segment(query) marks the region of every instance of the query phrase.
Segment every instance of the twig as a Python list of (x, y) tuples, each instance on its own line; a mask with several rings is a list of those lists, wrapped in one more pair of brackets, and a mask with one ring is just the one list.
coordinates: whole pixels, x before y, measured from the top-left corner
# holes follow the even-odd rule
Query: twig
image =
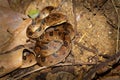
[(106, 61), (99, 64), (95, 65), (84, 75), (82, 80), (90, 80), (94, 79), (97, 74), (101, 74), (108, 71), (109, 70), (113, 67), (113, 65), (117, 64), (119, 62), (120, 58), (120, 52), (119, 52), (115, 54), (114, 54), (107, 60)]
[(46, 66), (40, 67), (34, 70), (28, 72), (24, 74), (19, 76), (20, 77), (8, 79), (11, 80), (18, 80), (23, 77), (32, 73), (37, 72), (35, 71), (39, 71), (49, 68), (54, 67), (67, 66), (74, 66), (87, 65), (94, 65), (94, 63), (63, 63), (65, 64), (59, 63), (61, 64), (57, 64), (53, 66)]
[(72, 0), (72, 2), (73, 12), (72, 10), (74, 17), (74, 24), (75, 36), (77, 33), (77, 20), (76, 19), (77, 15), (76, 17), (75, 5), (75, 0)]
[(93, 49), (91, 49), (85, 46), (80, 43), (76, 42), (74, 42), (75, 44), (84, 49), (91, 52), (96, 53), (97, 53), (97, 50)]
[(62, 0), (58, 5), (52, 12), (57, 11), (59, 11), (64, 3), (65, 1), (66, 0)]
[[(100, 10), (100, 8), (101, 8), (106, 4), (108, 0), (104, 0), (103, 4), (100, 6), (99, 6), (97, 3), (98, 9), (96, 13), (97, 14)], [(86, 2), (83, 2), (83, 7), (85, 7), (88, 11), (93, 13), (91, 8), (88, 8), (84, 3)], [(95, 8), (94, 6), (93, 8)], [(85, 1), (86, 0), (84, 0), (84, 1)]]
[(119, 27), (115, 24), (113, 22), (107, 15), (103, 13), (106, 18), (108, 19), (107, 22), (108, 24), (117, 30), (118, 28)]
[(117, 27), (118, 25), (117, 35), (117, 39), (116, 50), (116, 54), (119, 50), (119, 36), (120, 24), (120, 19), (119, 21), (120, 17), (118, 11), (113, 0), (111, 0), (111, 1), (113, 5), (115, 10), (118, 17), (118, 22)]
[(58, 5), (58, 9), (60, 9), (64, 3), (65, 1), (66, 0), (62, 0), (60, 4)]
[(2, 53), (0, 53), (0, 55), (8, 54), (14, 51), (16, 51), (20, 49), (24, 48), (24, 45), (19, 45), (10, 50), (6, 51)]

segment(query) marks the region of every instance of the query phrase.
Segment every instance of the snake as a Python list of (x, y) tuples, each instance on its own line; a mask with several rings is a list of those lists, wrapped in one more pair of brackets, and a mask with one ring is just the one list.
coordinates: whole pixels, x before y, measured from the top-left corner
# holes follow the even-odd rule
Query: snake
[(26, 33), (29, 38), (34, 40), (36, 41), (34, 49), (34, 51), (36, 55), (36, 60), (39, 65), (44, 66), (49, 66), (54, 65), (61, 62), (65, 60), (65, 59), (69, 54), (71, 50), (72, 46), (72, 39), (73, 39), (75, 35), (74, 34), (74, 30), (72, 25), (68, 22), (67, 17), (67, 16), (59, 12), (55, 12), (55, 10), (56, 8), (52, 6), (48, 6), (42, 9), (40, 14), (39, 17), (36, 18), (30, 26), (28, 26)]

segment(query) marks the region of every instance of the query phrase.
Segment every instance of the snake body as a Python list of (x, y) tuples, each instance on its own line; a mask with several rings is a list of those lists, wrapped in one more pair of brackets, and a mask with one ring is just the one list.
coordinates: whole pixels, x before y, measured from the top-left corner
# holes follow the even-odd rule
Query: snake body
[(28, 27), (27, 32), (27, 36), (30, 38), (35, 40), (36, 42), (34, 50), (36, 54), (36, 59), (38, 64), (42, 66), (50, 66), (58, 63), (62, 61), (67, 57), (71, 50), (71, 40), (73, 39), (74, 35), (74, 31), (71, 24), (67, 22), (67, 17), (61, 13), (52, 12), (53, 9), (54, 11), (54, 6), (52, 9), (52, 6), (48, 6), (50, 7), (46, 7), (42, 10), (41, 14), (41, 18), (40, 16), (37, 20), (36, 18), (36, 23), (34, 24), (32, 24)]

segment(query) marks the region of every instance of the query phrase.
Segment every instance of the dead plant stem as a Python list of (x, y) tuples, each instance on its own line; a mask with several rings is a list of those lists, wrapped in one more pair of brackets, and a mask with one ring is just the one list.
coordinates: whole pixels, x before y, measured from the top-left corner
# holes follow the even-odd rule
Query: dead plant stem
[(118, 28), (117, 33), (117, 37), (116, 50), (116, 54), (119, 50), (119, 37), (120, 33), (119, 35), (120, 25), (120, 19), (119, 21), (120, 17), (118, 12), (118, 8), (117, 10), (114, 0), (111, 0), (112, 3), (116, 12), (118, 19), (118, 23), (117, 24)]

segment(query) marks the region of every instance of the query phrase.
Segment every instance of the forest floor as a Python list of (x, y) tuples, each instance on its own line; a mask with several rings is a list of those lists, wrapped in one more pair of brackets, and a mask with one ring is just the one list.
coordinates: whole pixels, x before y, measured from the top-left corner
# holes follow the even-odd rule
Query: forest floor
[[(76, 0), (70, 1), (72, 0), (66, 0), (63, 2), (60, 0), (52, 0), (54, 1), (46, 0), (36, 0), (28, 6), (32, 7), (36, 7), (40, 10), (47, 6), (58, 6), (61, 4), (60, 8), (60, 12), (61, 12), (66, 15), (67, 15), (68, 21), (68, 22), (72, 24), (75, 32), (75, 37), (72, 42), (72, 49), (69, 55), (65, 60), (63, 63), (65, 65), (59, 66), (53, 66), (49, 68), (44, 68), (39, 71), (32, 73), (27, 76), (23, 77), (25, 78), (20, 78), (20, 80), (93, 80), (119, 80), (120, 78), (120, 60), (119, 62), (120, 56), (120, 52), (118, 56), (118, 57), (114, 55), (120, 50), (119, 45), (117, 41), (119, 35), (118, 34), (118, 25), (117, 25), (119, 21), (118, 19), (118, 15), (116, 13), (115, 6), (113, 5), (118, 5), (120, 9), (120, 4), (115, 3), (111, 2), (113, 0), (96, 0), (100, 2), (96, 2), (91, 0), (85, 0), (87, 1), (81, 0)], [(16, 78), (19, 76), (23, 76), (27, 71), (28, 73), (31, 71), (39, 67), (37, 66), (39, 65), (35, 65), (31, 67), (26, 69), (18, 69), (16, 70), (4, 77), (0, 79), (1, 80), (8, 78), (9, 77), (7, 76)], [(21, 7), (20, 6), (18, 12), (19, 12), (23, 11)], [(28, 7), (25, 12), (26, 15), (27, 13)], [(15, 11), (15, 7), (11, 6)], [(113, 61), (112, 57), (113, 58), (115, 59)], [(71, 63), (73, 64), (68, 64)]]

